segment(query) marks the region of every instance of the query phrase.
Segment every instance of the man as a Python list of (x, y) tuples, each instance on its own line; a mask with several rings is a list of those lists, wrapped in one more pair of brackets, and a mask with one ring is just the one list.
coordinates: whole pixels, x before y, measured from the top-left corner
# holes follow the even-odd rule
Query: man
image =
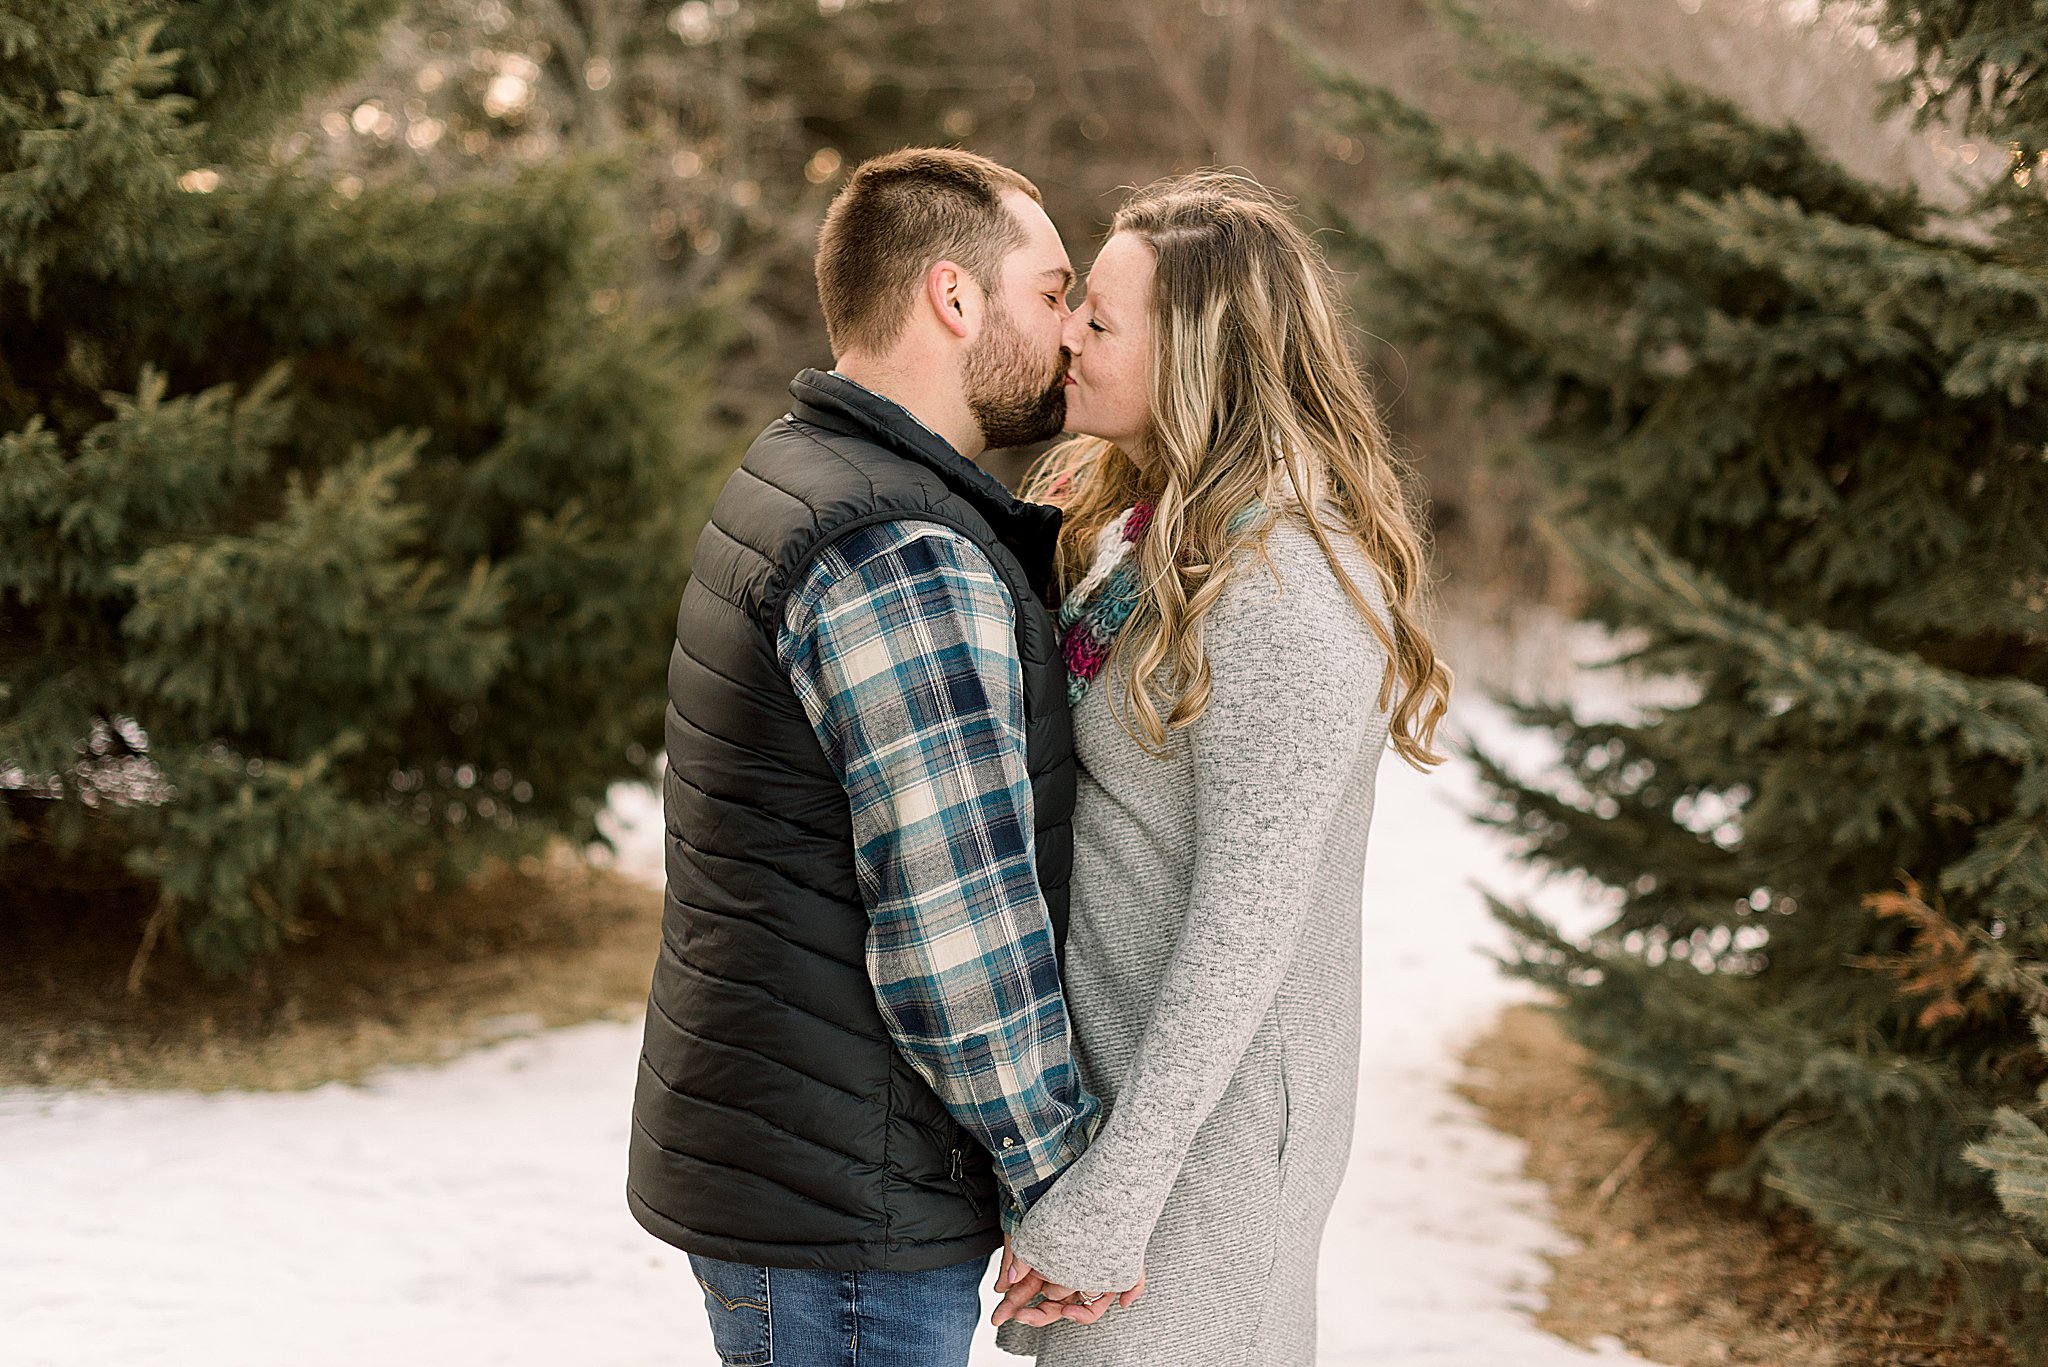
[(645, 1229), (690, 1253), (725, 1363), (963, 1365), (979, 1311), (979, 1279), (1003, 1233), (1084, 1149), (1101, 1115), (1075, 1071), (1056, 955), (1065, 927), (1075, 777), (1064, 671), (1048, 611), (1058, 511), (1017, 501), (971, 458), (1056, 435), (1065, 420), (1063, 329), (1073, 268), (1032, 184), (1013, 171), (966, 152), (914, 148), (864, 163), (833, 202), (821, 232), (816, 273), (836, 370), (799, 374), (793, 409), (763, 430), (722, 492), (697, 546), (669, 670), (666, 908), (634, 1104), (627, 1200)]

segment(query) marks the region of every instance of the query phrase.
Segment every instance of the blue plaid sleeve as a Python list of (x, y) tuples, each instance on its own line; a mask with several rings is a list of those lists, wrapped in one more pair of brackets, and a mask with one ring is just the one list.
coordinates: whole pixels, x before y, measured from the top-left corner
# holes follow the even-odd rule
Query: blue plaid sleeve
[(986, 555), (957, 531), (929, 522), (894, 521), (856, 529), (821, 552), (789, 598), (778, 640), (779, 657), (849, 797), (858, 877), (871, 920), (866, 957), (882, 1015), (897, 1045), (963, 1127), (992, 1153), (1006, 1196), (1002, 1218), (1007, 1229), (1083, 1151), (1101, 1118), (1100, 1104), (1079, 1084), (1050, 924), (1036, 871), (1022, 684), (1012, 599)]

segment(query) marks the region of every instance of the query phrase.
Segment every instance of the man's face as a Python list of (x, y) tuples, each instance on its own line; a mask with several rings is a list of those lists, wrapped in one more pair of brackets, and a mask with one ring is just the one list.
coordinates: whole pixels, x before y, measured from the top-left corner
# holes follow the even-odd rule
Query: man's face
[(1020, 191), (1009, 191), (1004, 201), (1026, 234), (1024, 244), (1009, 254), (1000, 267), (999, 288), (988, 293), (984, 326), (964, 357), (963, 394), (989, 448), (1023, 446), (1058, 435), (1065, 425), (1067, 355), (1061, 340), (1074, 273), (1056, 229), (1037, 203)]

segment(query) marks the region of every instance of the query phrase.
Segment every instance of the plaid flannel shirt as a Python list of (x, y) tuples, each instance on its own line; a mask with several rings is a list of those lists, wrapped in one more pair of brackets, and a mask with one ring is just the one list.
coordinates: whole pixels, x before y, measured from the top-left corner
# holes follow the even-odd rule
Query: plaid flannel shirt
[(1006, 1231), (1085, 1149), (1102, 1117), (1099, 1101), (1083, 1089), (1075, 1066), (1053, 937), (1036, 870), (1022, 683), (1012, 597), (983, 552), (952, 528), (900, 519), (856, 529), (821, 552), (788, 600), (777, 643), (779, 659), (849, 797), (859, 884), (871, 919), (866, 958), (882, 1015), (898, 1047), (962, 1125), (993, 1155), (1003, 1192)]

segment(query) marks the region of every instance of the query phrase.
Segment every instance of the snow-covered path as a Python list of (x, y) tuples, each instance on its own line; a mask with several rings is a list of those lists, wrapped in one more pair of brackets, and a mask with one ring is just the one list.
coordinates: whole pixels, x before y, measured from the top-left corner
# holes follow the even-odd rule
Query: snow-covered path
[[(506, 1041), (437, 1068), (390, 1071), (364, 1086), (335, 1085), (300, 1094), (183, 1095), (0, 1091), (0, 1367), (258, 1367), (652, 1364), (715, 1367), (699, 1295), (682, 1255), (639, 1232), (622, 1205), (622, 1171), (638, 1026), (598, 1023)], [(1458, 814), (1474, 796), (1470, 771), (1457, 763), (1425, 779), (1390, 757), (1382, 768), (1366, 890), (1365, 1051), (1354, 1158), (1326, 1237), (1320, 1277), (1321, 1363), (1385, 1367), (1559, 1367), (1637, 1362), (1614, 1345), (1585, 1353), (1533, 1329), (1525, 1312), (1541, 1301), (1542, 1252), (1564, 1244), (1544, 1218), (1541, 1189), (1516, 1177), (1520, 1145), (1488, 1129), (1449, 1087), (1456, 1048), (1523, 988), (1502, 978), (1479, 951), (1504, 943), (1471, 883), (1509, 890), (1527, 886), (1490, 837)], [(621, 790), (622, 863), (658, 878), (658, 820), (646, 790)], [(1574, 923), (1596, 914), (1559, 887), (1539, 899)], [(1465, 706), (1458, 720), (1495, 738), (1505, 733), (1490, 708)], [(975, 1367), (1013, 1362), (983, 1329)]]

